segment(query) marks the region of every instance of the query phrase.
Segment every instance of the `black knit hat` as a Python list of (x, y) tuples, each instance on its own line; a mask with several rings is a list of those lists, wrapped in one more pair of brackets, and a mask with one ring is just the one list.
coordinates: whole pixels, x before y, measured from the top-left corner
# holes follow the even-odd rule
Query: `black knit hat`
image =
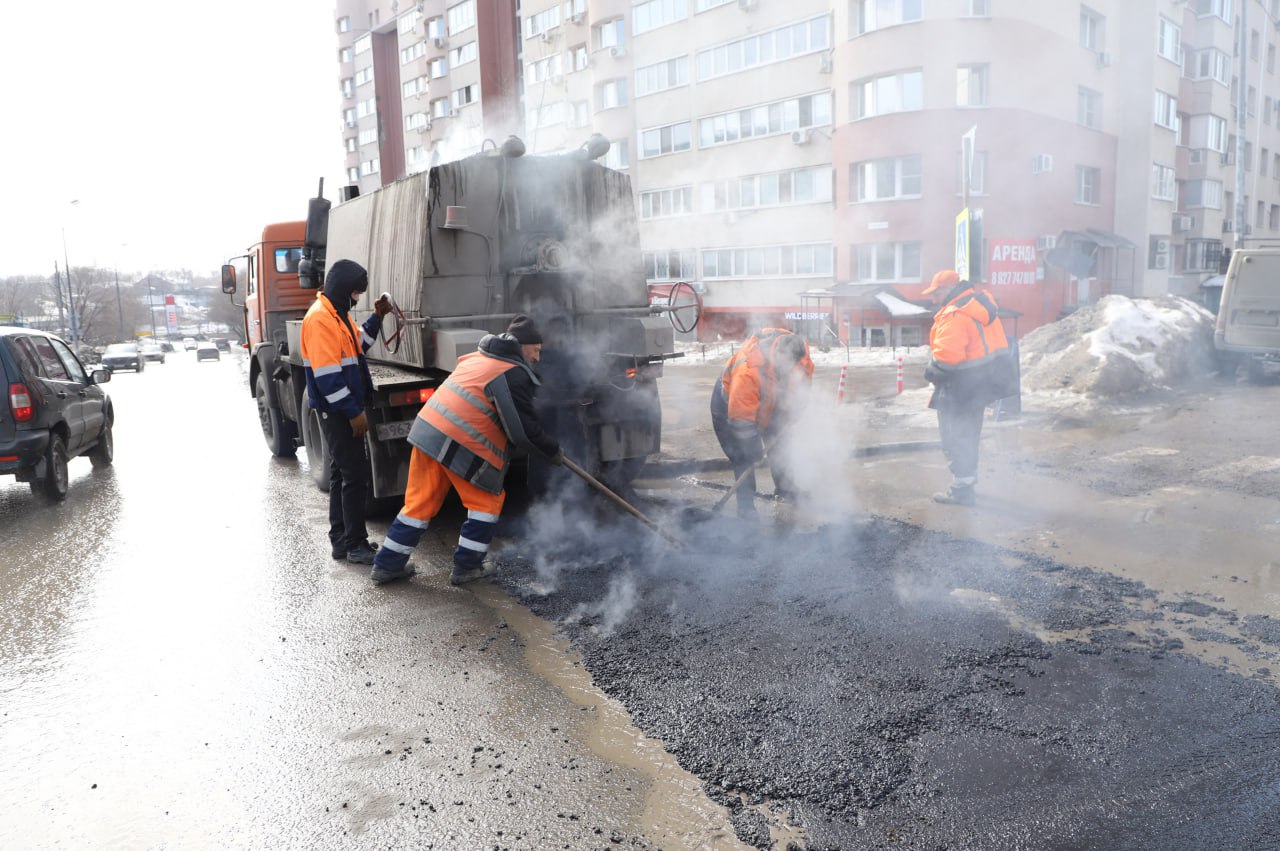
[(543, 339), (532, 319), (526, 315), (520, 314), (513, 318), (506, 332), (516, 339), (520, 344), (525, 345), (541, 344)]
[(368, 276), (366, 271), (359, 263), (346, 259), (340, 259), (330, 266), (324, 285), (323, 292), (339, 312), (345, 312), (350, 306), (353, 295), (357, 292), (364, 292), (368, 286)]

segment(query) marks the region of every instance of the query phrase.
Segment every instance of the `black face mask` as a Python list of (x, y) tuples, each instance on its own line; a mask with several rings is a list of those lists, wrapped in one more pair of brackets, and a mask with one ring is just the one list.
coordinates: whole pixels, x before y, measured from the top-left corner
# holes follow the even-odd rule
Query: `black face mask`
[(357, 292), (359, 291), (351, 293), (351, 307), (355, 307), (358, 303), (360, 299), (363, 295), (363, 292)]

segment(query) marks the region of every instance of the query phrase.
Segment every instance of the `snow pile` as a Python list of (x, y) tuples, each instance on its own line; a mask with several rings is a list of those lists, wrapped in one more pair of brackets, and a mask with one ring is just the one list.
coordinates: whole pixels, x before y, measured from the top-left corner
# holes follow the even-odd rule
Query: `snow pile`
[(1067, 391), (1078, 394), (1113, 399), (1163, 389), (1213, 373), (1213, 315), (1193, 302), (1174, 296), (1138, 300), (1112, 294), (1052, 324), (1039, 327), (1020, 340), (1023, 390), (1027, 392)]

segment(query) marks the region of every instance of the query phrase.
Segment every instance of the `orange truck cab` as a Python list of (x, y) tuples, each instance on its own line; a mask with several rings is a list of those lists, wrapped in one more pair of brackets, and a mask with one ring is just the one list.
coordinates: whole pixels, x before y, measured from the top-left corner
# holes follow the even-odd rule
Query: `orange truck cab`
[(287, 414), (298, 410), (301, 398), (282, 398), (299, 392), (292, 383), (275, 374), (280, 363), (279, 355), (287, 344), (286, 323), (291, 320), (301, 320), (316, 297), (316, 290), (302, 287), (297, 270), (302, 259), (306, 222), (295, 221), (270, 224), (263, 229), (261, 239), (244, 254), (229, 259), (222, 269), (222, 289), (235, 301), (237, 292), (243, 294), (244, 332), (251, 355), (249, 387), (257, 402), (264, 430), (273, 453), (280, 456), (291, 455), (296, 447), (297, 422)]

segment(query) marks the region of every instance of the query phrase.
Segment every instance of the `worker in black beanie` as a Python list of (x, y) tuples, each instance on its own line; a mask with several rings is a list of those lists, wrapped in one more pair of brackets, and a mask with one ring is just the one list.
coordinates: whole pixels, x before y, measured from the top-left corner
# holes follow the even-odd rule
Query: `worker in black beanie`
[(511, 321), (506, 332), (481, 338), (476, 352), (462, 356), (453, 372), (420, 410), (407, 436), (412, 448), (404, 506), (390, 527), (375, 560), (370, 579), (379, 584), (412, 576), (417, 570), (407, 561), (451, 489), (456, 490), (467, 512), (454, 553), (450, 583), (458, 585), (477, 580), (493, 571), (486, 557), (505, 499), (505, 479), (512, 443), (559, 465), (565, 456), (556, 440), (545, 431), (534, 408), (534, 395), (540, 382), (532, 367), (541, 360), (542, 336), (529, 316), (518, 315)]

